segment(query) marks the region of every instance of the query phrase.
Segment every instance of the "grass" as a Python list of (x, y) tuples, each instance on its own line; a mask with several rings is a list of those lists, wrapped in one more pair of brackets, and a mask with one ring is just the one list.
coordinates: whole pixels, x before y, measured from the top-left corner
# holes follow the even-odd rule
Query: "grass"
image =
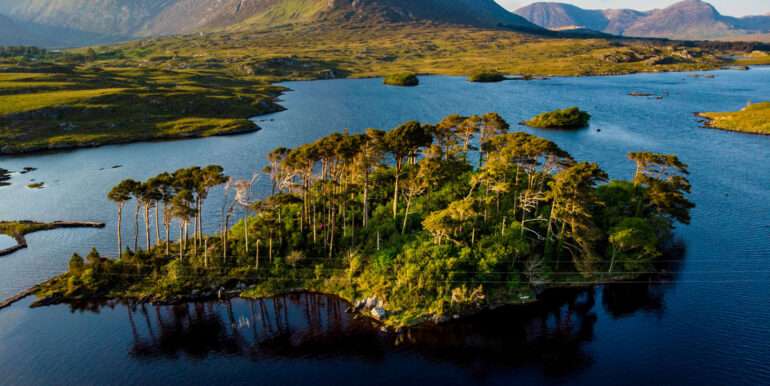
[(102, 144), (166, 138), (207, 136), (257, 130), (257, 126), (247, 118), (280, 108), (271, 101), (283, 88), (268, 85), (252, 77), (237, 78), (227, 73), (202, 70), (171, 70), (131, 67), (126, 68), (85, 66), (73, 69), (70, 74), (60, 75), (32, 72), (46, 69), (43, 65), (23, 69), (31, 72), (5, 78), (5, 83), (12, 83), (14, 87), (0, 88), (0, 153), (14, 153), (55, 148), (94, 146)]
[(20, 235), (24, 235), (35, 232), (46, 230), (54, 229), (55, 225), (51, 223), (41, 223), (25, 221), (10, 222), (4, 221), (0, 223), (0, 234), (4, 234), (13, 237)]
[[(0, 61), (0, 155), (42, 150), (90, 146), (164, 138), (214, 135), (258, 129), (247, 118), (279, 109), (272, 101), (283, 89), (269, 84), (287, 80), (382, 77), (389, 74), (466, 75), (484, 71), (509, 74), (578, 76), (624, 74), (638, 72), (713, 70), (733, 61), (719, 59), (724, 54), (668, 43), (620, 43), (602, 39), (553, 38), (511, 31), (425, 23), (372, 23), (368, 24), (342, 23), (295, 24), (281, 27), (260, 29), (261, 20), (290, 20), (293, 13), (312, 14), (307, 1), (291, 0), (271, 16), (260, 15), (249, 28), (210, 34), (156, 38), (97, 48), (97, 61), (76, 66), (59, 63)], [(686, 50), (699, 54), (692, 59), (684, 59), (677, 54)], [(658, 64), (649, 64), (654, 58), (678, 58)], [(83, 47), (70, 52), (86, 52)]]
[(770, 102), (765, 102), (748, 105), (740, 111), (732, 112), (718, 112), (700, 113), (698, 116), (710, 119), (706, 124), (707, 127), (726, 130), (758, 134), (770, 135)]
[[(14, 113), (24, 112), (46, 108), (54, 108), (64, 106), (86, 106), (88, 99), (119, 93), (126, 89), (112, 88), (107, 89), (83, 90), (71, 90), (50, 92), (28, 93), (17, 95), (10, 95), (0, 96), (0, 115), (6, 115)], [(34, 83), (28, 87), (34, 89)]]

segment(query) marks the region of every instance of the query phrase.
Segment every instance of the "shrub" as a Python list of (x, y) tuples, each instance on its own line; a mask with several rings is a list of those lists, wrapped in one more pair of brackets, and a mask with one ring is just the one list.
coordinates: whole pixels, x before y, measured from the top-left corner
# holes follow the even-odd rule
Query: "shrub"
[(395, 74), (387, 76), (383, 81), (384, 84), (388, 85), (409, 87), (419, 85), (419, 80), (415, 74), (411, 73), (402, 73), (400, 74)]
[(73, 253), (73, 254), (69, 262), (69, 271), (72, 273), (76, 273), (80, 272), (83, 268), (84, 266), (84, 262), (83, 258), (76, 253)]
[(572, 107), (572, 108), (561, 110), (557, 110), (541, 114), (530, 120), (522, 123), (524, 125), (539, 128), (568, 129), (576, 129), (584, 127), (587, 125), (591, 117), (587, 112), (582, 111), (577, 107)]
[(482, 72), (477, 72), (471, 75), (466, 81), (473, 82), (489, 83), (492, 82), (500, 82), (506, 79), (504, 75), (496, 71), (480, 71)]

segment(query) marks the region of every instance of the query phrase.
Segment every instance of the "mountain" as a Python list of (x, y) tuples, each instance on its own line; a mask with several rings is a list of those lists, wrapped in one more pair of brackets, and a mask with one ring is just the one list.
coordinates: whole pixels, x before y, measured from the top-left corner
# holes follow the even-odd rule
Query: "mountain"
[(36, 34), (30, 32), (26, 29), (4, 14), (0, 14), (0, 46), (25, 45), (34, 45), (47, 46), (55, 43)]
[(770, 32), (770, 15), (750, 16), (738, 18), (721, 15), (711, 4), (698, 0), (686, 0), (674, 4), (666, 8), (643, 12), (627, 9), (587, 10), (567, 4), (555, 3), (535, 3), (515, 11), (515, 13), (540, 26), (547, 28), (556, 28), (570, 26), (579, 26), (611, 34), (641, 37), (656, 37), (700, 40), (743, 36), (751, 34), (761, 34)]
[(653, 13), (649, 16), (638, 21), (627, 28), (623, 34), (631, 36), (660, 37), (673, 37), (683, 39), (706, 39), (745, 33), (727, 18), (723, 17), (712, 5), (698, 0), (685, 0)]
[(17, 20), (39, 26), (43, 29), (56, 29), (67, 32), (71, 40), (77, 40), (76, 32), (86, 34), (79, 44), (90, 44), (96, 42), (123, 40), (140, 37), (209, 31), (256, 28), (324, 20), (394, 22), (429, 21), (485, 27), (509, 26), (531, 28), (540, 28), (525, 19), (504, 9), (493, 0), (245, 0), (0, 0), (0, 10)]

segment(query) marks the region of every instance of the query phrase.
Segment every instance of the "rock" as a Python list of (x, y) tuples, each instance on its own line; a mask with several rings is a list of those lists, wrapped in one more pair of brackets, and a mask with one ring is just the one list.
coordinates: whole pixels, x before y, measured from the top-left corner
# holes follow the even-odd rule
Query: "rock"
[(200, 292), (197, 290), (192, 290), (191, 293), (190, 297), (194, 299), (199, 297), (200, 296)]
[(217, 296), (220, 300), (222, 299), (225, 294), (226, 296), (225, 289), (223, 287), (219, 287), (221, 288), (217, 291)]
[(345, 310), (346, 313), (352, 313), (354, 312), (354, 308), (352, 307), (347, 307)]
[(371, 310), (371, 314), (375, 319), (380, 320), (384, 319), (387, 315), (387, 313), (384, 309), (380, 308), (374, 308)]
[(247, 288), (245, 283), (240, 282), (236, 285), (236, 289), (240, 291), (244, 291)]

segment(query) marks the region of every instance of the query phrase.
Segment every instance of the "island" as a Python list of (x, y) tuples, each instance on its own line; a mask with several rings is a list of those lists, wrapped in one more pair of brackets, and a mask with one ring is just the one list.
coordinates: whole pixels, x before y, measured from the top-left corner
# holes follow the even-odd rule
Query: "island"
[[(119, 219), (113, 254), (92, 250), (87, 256), (71, 255), (68, 272), (32, 289), (39, 299), (33, 307), (93, 298), (128, 298), (159, 305), (237, 296), (255, 298), (300, 291), (335, 294), (351, 302), (348, 311), (363, 314), (393, 328), (429, 323), (439, 323), (501, 305), (534, 302), (538, 292), (548, 288), (578, 286), (647, 277), (656, 271), (655, 261), (665, 255), (676, 223), (688, 224), (692, 205), (685, 196), (690, 190), (687, 166), (674, 155), (635, 153), (627, 155), (636, 170), (630, 181), (612, 180), (596, 163), (577, 160), (552, 141), (522, 132), (511, 132), (508, 123), (495, 112), (467, 117), (454, 114), (436, 123), (406, 122), (389, 131), (371, 129), (357, 135), (341, 131), (293, 149), (277, 148), (266, 156), (264, 174), (268, 187), (260, 201), (252, 181), (228, 178), (220, 166), (192, 167), (164, 173), (143, 181), (126, 179), (104, 194), (115, 204)], [(207, 205), (217, 205), (219, 228), (212, 235), (202, 232)], [(223, 198), (208, 202), (212, 189), (223, 189)], [(122, 228), (130, 220), (128, 242)], [(474, 153), (471, 143), (480, 143), (480, 150)], [(244, 218), (232, 225), (235, 213)]]
[(506, 78), (503, 74), (496, 71), (479, 71), (481, 72), (476, 72), (471, 75), (467, 80), (468, 82), (485, 83), (491, 83), (500, 82), (506, 80)]
[(411, 73), (402, 73), (400, 74), (395, 74), (387, 76), (383, 81), (383, 84), (395, 86), (410, 87), (419, 85), (419, 80), (415, 74)]
[(109, 45), (49, 51), (38, 47), (3, 47), (0, 52), (0, 150), (1, 155), (99, 146), (108, 144), (250, 133), (259, 129), (251, 117), (283, 110), (276, 99), (289, 89), (274, 84), (286, 81), (381, 77), (410, 72), (428, 75), (468, 76), (475, 69), (496, 69), (472, 74), (468, 80), (482, 82), (506, 80), (502, 74), (532, 74), (518, 79), (542, 79), (547, 76), (615, 75), (644, 72), (712, 70), (736, 63), (721, 57), (759, 48), (756, 44), (722, 43), (716, 48), (703, 41), (683, 47), (679, 42), (656, 40), (654, 45), (632, 40), (545, 34), (495, 27), (480, 28), (450, 23), (399, 23), (352, 20), (338, 14), (320, 19), (308, 14), (308, 23), (271, 24), (276, 20), (264, 20), (266, 24), (241, 26), (209, 33), (167, 36)]
[(24, 220), (26, 221), (15, 221), (11, 222), (7, 221), (0, 222), (0, 234), (4, 234), (12, 237), (17, 240), (17, 245), (0, 251), (0, 256), (4, 256), (12, 253), (20, 249), (27, 248), (28, 244), (24, 236), (31, 233), (48, 230), (63, 228), (76, 228), (80, 227), (103, 228), (106, 224), (97, 222), (72, 222), (58, 221), (51, 223), (46, 223)]
[(725, 130), (756, 134), (770, 135), (770, 102), (765, 102), (753, 104), (750, 101), (748, 105), (739, 111), (733, 112), (718, 112), (696, 113), (696, 115), (707, 119), (703, 127)]
[(527, 121), (519, 123), (519, 124), (536, 128), (553, 129), (578, 129), (587, 126), (591, 116), (586, 112), (581, 110), (577, 107), (573, 107), (571, 108), (543, 113)]

